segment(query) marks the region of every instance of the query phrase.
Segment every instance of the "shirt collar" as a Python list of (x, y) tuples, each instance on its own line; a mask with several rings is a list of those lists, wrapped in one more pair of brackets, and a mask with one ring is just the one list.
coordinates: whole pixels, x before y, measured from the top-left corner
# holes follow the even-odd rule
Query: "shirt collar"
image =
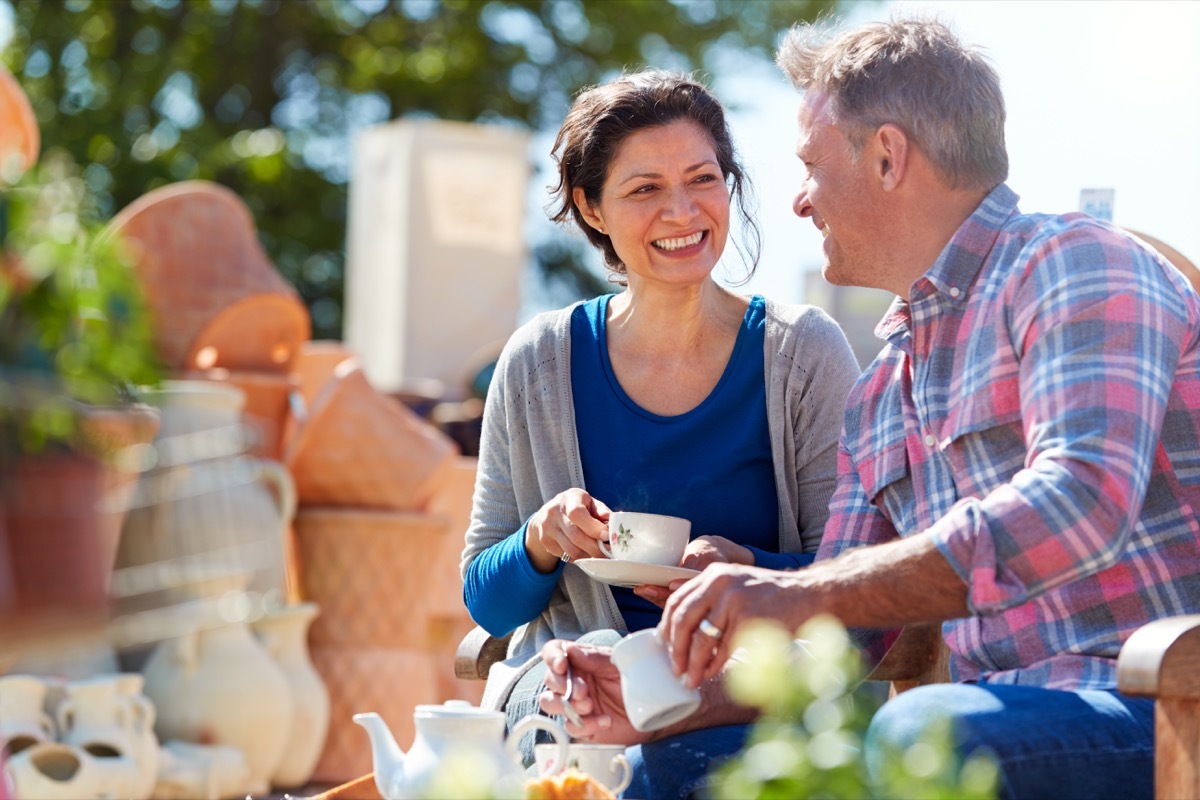
[[(927, 281), (936, 292), (943, 294), (950, 303), (964, 303), (967, 298), (967, 289), (971, 286), (993, 248), (1005, 222), (1017, 211), (1018, 195), (1004, 183), (1000, 183), (988, 194), (977, 208), (960, 226), (932, 266), (913, 286)], [(898, 296), (875, 329), (875, 335), (880, 339), (891, 340), (908, 329), (911, 322), (909, 303)]]
[(972, 214), (964, 221), (923, 278), (952, 303), (966, 303), (968, 289), (973, 283), (992, 249), (1006, 221), (1017, 212), (1018, 195), (1005, 184), (1000, 182), (984, 199)]

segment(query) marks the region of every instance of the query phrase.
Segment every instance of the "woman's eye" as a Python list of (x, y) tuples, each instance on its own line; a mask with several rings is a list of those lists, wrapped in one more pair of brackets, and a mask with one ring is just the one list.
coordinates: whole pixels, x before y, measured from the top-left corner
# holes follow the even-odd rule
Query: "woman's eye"
[(644, 185), (638, 187), (634, 189), (633, 194), (645, 194), (651, 192), (655, 187), (652, 185)]

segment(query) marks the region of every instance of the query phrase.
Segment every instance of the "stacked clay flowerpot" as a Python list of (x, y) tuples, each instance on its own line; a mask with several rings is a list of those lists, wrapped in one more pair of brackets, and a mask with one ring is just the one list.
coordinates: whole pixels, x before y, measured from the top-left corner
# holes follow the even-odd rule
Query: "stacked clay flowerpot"
[(452, 530), (447, 518), (427, 511), (458, 456), (456, 447), (442, 432), (372, 385), (352, 352), (335, 342), (309, 342), (303, 346), (294, 370), (306, 412), (285, 443), (284, 461), (295, 478), (300, 507), (294, 522), (303, 596), (322, 608), (309, 633), (311, 658), (330, 692), (331, 720), (328, 738), (312, 779), (322, 783), (341, 783), (371, 771), (370, 748), (361, 730), (350, 721), (353, 714), (367, 709), (383, 714), (403, 742), (411, 741), (412, 707), (439, 701), (438, 655), (431, 650), (427, 628), (434, 568), (451, 538), (460, 550), (462, 530)]
[(111, 229), (123, 238), (154, 315), (155, 338), (165, 363), (174, 371), (221, 369), (286, 374), (302, 342), (310, 338), (310, 318), (297, 292), (276, 270), (259, 243), (253, 218), (237, 194), (218, 184), (205, 181), (183, 181), (148, 192), (120, 212), (111, 223)]

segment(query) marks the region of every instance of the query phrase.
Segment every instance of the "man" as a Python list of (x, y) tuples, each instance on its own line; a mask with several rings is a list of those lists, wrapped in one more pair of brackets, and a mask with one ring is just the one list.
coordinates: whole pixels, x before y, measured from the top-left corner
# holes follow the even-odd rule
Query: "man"
[[(838, 484), (817, 565), (793, 573), (715, 565), (690, 582), (646, 595), (666, 604), (663, 627), (678, 672), (705, 689), (706, 704), (692, 721), (664, 733), (746, 721), (749, 713), (725, 701), (718, 682), (736, 629), (753, 617), (773, 618), (794, 629), (815, 613), (826, 612), (865, 632), (866, 649), (878, 656), (885, 630), (923, 621), (942, 621), (955, 683), (914, 689), (885, 704), (868, 731), (868, 765), (886, 745), (911, 743), (934, 719), (952, 717), (964, 753), (982, 745), (998, 755), (1008, 796), (1151, 796), (1153, 769), (1153, 703), (1115, 692), (1118, 649), (1136, 628), (1152, 619), (1200, 610), (1200, 301), (1179, 273), (1142, 243), (1089, 216), (1022, 215), (1005, 180), (1004, 107), (997, 75), (983, 57), (933, 20), (899, 20), (863, 27), (827, 41), (809, 27), (793, 29), (776, 59), (800, 92), (798, 155), (808, 171), (793, 208), (823, 232), (826, 279), (835, 284), (883, 288), (898, 296), (876, 331), (888, 344), (851, 392), (840, 443)], [(644, 742), (628, 725), (604, 650), (552, 641), (543, 652), (559, 690), (568, 656), (576, 679), (574, 705), (587, 716), (577, 735), (599, 741)], [(546, 694), (542, 706), (557, 712), (559, 696)]]

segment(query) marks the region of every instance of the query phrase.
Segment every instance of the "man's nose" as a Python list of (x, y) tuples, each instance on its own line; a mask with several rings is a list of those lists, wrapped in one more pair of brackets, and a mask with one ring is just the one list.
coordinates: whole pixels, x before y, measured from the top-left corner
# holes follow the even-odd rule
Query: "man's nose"
[(812, 216), (813, 212), (813, 208), (808, 198), (806, 189), (801, 189), (793, 201), (793, 210), (796, 215), (802, 218), (807, 218)]

